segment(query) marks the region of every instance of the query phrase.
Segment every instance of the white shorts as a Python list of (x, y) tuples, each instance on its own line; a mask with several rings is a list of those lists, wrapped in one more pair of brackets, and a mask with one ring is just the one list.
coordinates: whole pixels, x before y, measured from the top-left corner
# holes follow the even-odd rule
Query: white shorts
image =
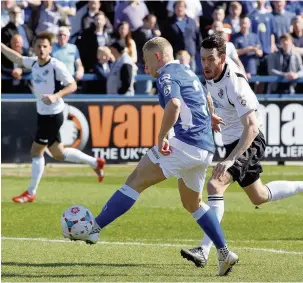
[(202, 192), (205, 180), (207, 168), (211, 163), (213, 158), (213, 154), (205, 150), (187, 144), (173, 137), (173, 138), (169, 140), (170, 146), (172, 150), (171, 154), (167, 156), (162, 155), (158, 150), (158, 146), (155, 146), (148, 151), (147, 154), (151, 161), (155, 164), (159, 164), (162, 170), (165, 177), (168, 178), (175, 176), (179, 179), (181, 178), (183, 180), (187, 187), (197, 192)]

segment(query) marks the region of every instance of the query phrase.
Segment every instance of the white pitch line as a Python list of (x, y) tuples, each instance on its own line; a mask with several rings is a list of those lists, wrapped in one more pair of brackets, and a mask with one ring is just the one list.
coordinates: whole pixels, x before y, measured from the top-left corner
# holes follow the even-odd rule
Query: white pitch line
[[(115, 242), (99, 241), (98, 244), (113, 245), (118, 245), (139, 246), (147, 246), (168, 247), (180, 247), (189, 246), (187, 245), (181, 244), (157, 243), (153, 243), (131, 242)], [(1, 237), (2, 240), (21, 241), (35, 241), (42, 242), (63, 243), (73, 243), (73, 241), (55, 239), (39, 238), (28, 238), (6, 237)], [(243, 247), (236, 247), (236, 249), (251, 250), (267, 252), (271, 253), (286, 254), (299, 255), (303, 255), (303, 252), (291, 251), (280, 250), (263, 248)]]

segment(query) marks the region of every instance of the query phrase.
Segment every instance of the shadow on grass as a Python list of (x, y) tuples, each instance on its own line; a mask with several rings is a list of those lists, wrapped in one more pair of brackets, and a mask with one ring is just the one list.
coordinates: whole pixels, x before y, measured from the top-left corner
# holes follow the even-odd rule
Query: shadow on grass
[(174, 266), (175, 268), (180, 267), (184, 268), (184, 264), (164, 264), (166, 263), (160, 264), (131, 264), (103, 263), (33, 263), (13, 262), (2, 262), (1, 264), (3, 267), (6, 266), (28, 267), (73, 267), (77, 266), (92, 267), (121, 267), (119, 268), (128, 267), (135, 267), (146, 268), (153, 267), (151, 268), (160, 267), (164, 265), (167, 266)]

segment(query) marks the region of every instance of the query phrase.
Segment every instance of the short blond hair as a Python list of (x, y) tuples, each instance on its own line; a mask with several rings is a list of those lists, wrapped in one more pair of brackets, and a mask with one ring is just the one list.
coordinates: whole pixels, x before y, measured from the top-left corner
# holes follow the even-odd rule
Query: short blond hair
[(162, 37), (155, 37), (146, 42), (143, 47), (143, 52), (154, 50), (155, 52), (156, 50), (163, 54), (164, 53), (169, 53), (173, 54), (173, 50), (172, 46), (167, 39), (166, 39)]

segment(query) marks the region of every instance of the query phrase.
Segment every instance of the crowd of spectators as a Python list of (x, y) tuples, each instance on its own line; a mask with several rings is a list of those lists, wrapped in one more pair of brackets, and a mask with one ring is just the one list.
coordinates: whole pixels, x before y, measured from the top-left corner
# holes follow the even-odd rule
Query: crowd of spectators
[[(183, 64), (203, 77), (202, 67), (199, 58), (199, 49), (202, 39), (213, 33), (221, 33), (227, 43), (227, 55), (243, 67), (248, 78), (258, 75), (273, 75), (287, 78), (291, 83), (265, 84), (254, 84), (253, 86), (257, 92), (279, 93), (284, 94), (303, 93), (302, 85), (294, 81), (303, 77), (303, 1), (239, 1), (235, 2), (225, 1), (172, 0), (168, 1), (145, 1), (141, 0), (127, 1), (93, 1), (15, 0), (1, 1), (1, 37), (3, 42), (21, 54), (27, 56), (33, 55), (32, 49), (35, 35), (43, 31), (53, 32), (56, 37), (53, 47), (52, 56), (64, 62), (68, 69), (78, 82), (80, 92), (85, 93), (114, 94), (134, 95), (134, 93), (149, 94), (154, 92), (153, 81), (135, 81), (136, 74), (145, 74), (142, 47), (147, 40), (159, 36), (167, 38), (173, 47), (176, 58)], [(2, 55), (1, 73), (12, 77), (12, 80), (2, 80), (2, 92), (29, 92), (31, 87), (29, 81), (20, 78), (31, 71), (11, 63)], [(83, 74), (96, 74), (98, 81), (82, 81)], [(71, 36), (72, 25), (78, 19), (80, 30)], [(86, 10), (79, 18), (79, 10)]]

